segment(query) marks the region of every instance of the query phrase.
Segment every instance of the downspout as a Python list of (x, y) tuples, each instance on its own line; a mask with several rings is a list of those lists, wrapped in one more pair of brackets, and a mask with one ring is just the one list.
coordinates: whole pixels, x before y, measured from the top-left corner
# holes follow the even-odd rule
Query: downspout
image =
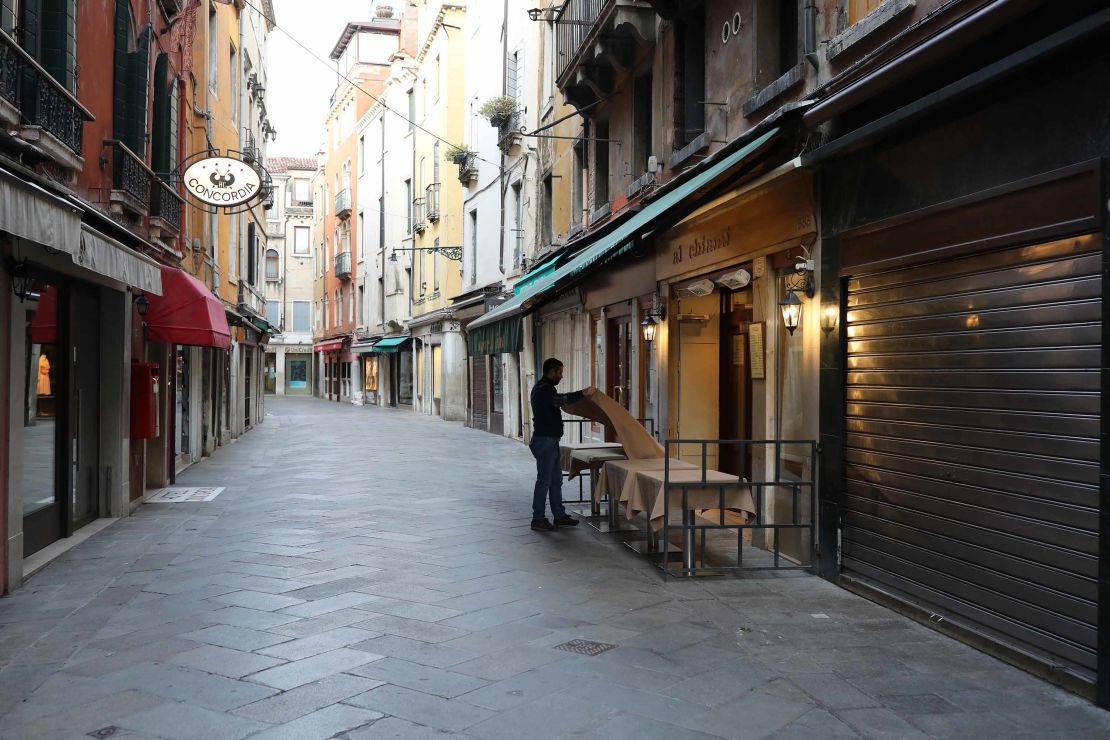
[[(505, 198), (507, 181), (506, 172), (506, 155), (499, 145), (500, 157), (500, 171), (499, 175), (500, 185), (499, 219), (500, 223), (499, 234), (499, 270), (501, 274), (505, 275), (505, 220)], [(504, 0), (503, 6), (502, 53), (502, 95), (506, 95), (508, 91), (507, 82), (508, 19), (509, 1)]]
[(819, 63), (817, 51), (817, 13), (816, 0), (806, 0), (803, 7), (804, 19), (803, 42), (803, 54), (815, 70), (819, 69)]

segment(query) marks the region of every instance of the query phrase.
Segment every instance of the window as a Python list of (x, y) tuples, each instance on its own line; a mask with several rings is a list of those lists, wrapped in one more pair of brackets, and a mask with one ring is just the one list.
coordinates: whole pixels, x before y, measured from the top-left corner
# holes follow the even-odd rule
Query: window
[(358, 288), (357, 310), (358, 316), (358, 325), (365, 325), (365, 310), (364, 306), (365, 292), (365, 287), (361, 285)]
[(507, 53), (506, 64), (506, 96), (519, 99), (522, 93), (519, 83), (520, 75), (519, 65), (520, 63), (520, 53), (517, 49)]
[(470, 269), (469, 276), (469, 280), (470, 284), (475, 284), (477, 280), (478, 240), (478, 213), (476, 209), (469, 212), (470, 220), (470, 254), (469, 265)]
[(360, 136), (358, 146), (358, 172), (361, 176), (365, 169), (365, 136)]
[(519, 268), (521, 264), (524, 232), (523, 227), (523, 209), (522, 184), (519, 180), (511, 186), (512, 197), (511, 202), (513, 225), (511, 236), (513, 245), (513, 266)]
[(868, 14), (883, 4), (884, 0), (846, 0), (847, 7), (848, 21), (850, 25), (858, 22)]
[(208, 82), (210, 91), (215, 95), (218, 90), (218, 53), (219, 45), (217, 41), (218, 33), (218, 18), (215, 6), (211, 5), (209, 9), (208, 21), (209, 69)]
[(293, 186), (293, 199), (299, 204), (306, 204), (312, 201), (310, 184), (308, 180), (302, 178), (294, 179)]
[(414, 214), (413, 191), (411, 178), (404, 181), (405, 187), (405, 197), (407, 216), (406, 233), (412, 235), (414, 224)]
[(358, 215), (358, 223), (356, 237), (359, 241), (360, 249), (360, 254), (365, 254), (364, 244), (366, 236), (365, 237), (364, 222), (364, 212), (360, 211)]
[(440, 96), (441, 88), (441, 61), (440, 56), (437, 55), (434, 61), (434, 91), (435, 99), (438, 100)]
[(427, 286), (425, 274), (425, 265), (424, 252), (414, 252), (414, 259), (418, 260), (419, 295), (422, 300), (427, 292)]
[(634, 97), (633, 148), (631, 174), (634, 178), (647, 171), (647, 162), (652, 153), (652, 146), (653, 124), (652, 118), (653, 110), (653, 76), (649, 73), (635, 78)]
[(238, 91), (239, 73), (237, 52), (233, 44), (230, 48), (230, 63), (229, 67), (230, 83), (230, 113), (232, 121), (237, 120), (238, 114)]
[(266, 253), (265, 264), (265, 273), (267, 281), (278, 281), (280, 277), (280, 259), (277, 250), (272, 249), (268, 249)]
[(245, 246), (246, 256), (246, 270), (248, 285), (257, 286), (257, 269), (258, 245), (256, 225), (252, 219), (247, 222), (247, 238)]
[(292, 304), (293, 313), (292, 318), (292, 331), (297, 332), (307, 332), (311, 331), (310, 320), (310, 301), (293, 301)]
[[(384, 195), (379, 197), (378, 202), (378, 248), (383, 251), (386, 248), (385, 225), (385, 200)], [(384, 262), (383, 264), (383, 272), (384, 270)]]
[(545, 245), (549, 245), (553, 243), (554, 239), (553, 226), (553, 182), (552, 177), (549, 173), (543, 180), (543, 229), (542, 236)]
[(266, 320), (275, 327), (281, 327), (280, 312), (280, 303), (278, 300), (270, 299), (266, 301)]
[(586, 193), (588, 188), (589, 176), (587, 165), (587, 153), (585, 141), (579, 141), (574, 144), (573, 153), (573, 176), (571, 184), (571, 220), (573, 225), (580, 226), (585, 224)]
[(438, 140), (434, 143), (433, 160), (433, 184), (438, 185), (440, 182), (440, 143)]
[(353, 323), (355, 314), (355, 292), (352, 288), (347, 294), (348, 315), (346, 320)]
[[(674, 30), (675, 47), (674, 54), (674, 130), (675, 148), (680, 149), (693, 141), (705, 131), (706, 52), (705, 42), (706, 36), (705, 9), (702, 5), (686, 16), (675, 21)], [(770, 0), (776, 4), (780, 0)]]
[(238, 270), (239, 250), (240, 222), (239, 216), (234, 215), (229, 218), (229, 227), (230, 233), (228, 257), (228, 280), (235, 281)]
[(761, 88), (771, 84), (789, 71), (799, 63), (799, 9), (797, 0), (757, 0), (756, 9), (756, 36), (755, 43), (756, 65), (756, 85)]
[(504, 414), (504, 370), (500, 356), (490, 356), (489, 363), (491, 371), (490, 376), (490, 412), (497, 414)]
[[(440, 290), (440, 273), (439, 275), (440, 257), (438, 251), (433, 251), (431, 256), (433, 265), (433, 291), (438, 294)], [(440, 245), (440, 241), (437, 237), (434, 241), (434, 246), (437, 250)]]
[(414, 89), (409, 89), (407, 92), (408, 129), (410, 132), (414, 130), (415, 125), (416, 111), (415, 94)]
[(293, 251), (295, 255), (308, 255), (310, 247), (310, 227), (304, 226), (294, 226), (293, 230), (294, 238)]
[(594, 181), (593, 185), (594, 191), (593, 208), (598, 209), (608, 204), (610, 200), (609, 187), (609, 147), (607, 139), (609, 138), (609, 127), (608, 122), (597, 121), (594, 125), (595, 138), (594, 147)]

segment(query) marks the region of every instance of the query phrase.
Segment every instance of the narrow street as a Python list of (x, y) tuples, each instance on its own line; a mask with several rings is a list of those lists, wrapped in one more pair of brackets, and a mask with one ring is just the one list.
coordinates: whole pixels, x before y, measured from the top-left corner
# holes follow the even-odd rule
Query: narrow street
[[(518, 442), (410, 413), (291, 398), (269, 398), (265, 424), (182, 475), (176, 485), (226, 487), (209, 503), (149, 504), (70, 551), (0, 603), (0, 734), (3, 738), (104, 737), (197, 738), (439, 738), (445, 733), (474, 738), (724, 738), (1110, 737), (1110, 715), (1083, 700), (814, 577), (803, 575), (668, 581), (616, 541), (587, 528), (542, 535), (528, 530), (531, 457)], [(597, 656), (579, 655), (554, 647), (578, 637), (617, 646)]]

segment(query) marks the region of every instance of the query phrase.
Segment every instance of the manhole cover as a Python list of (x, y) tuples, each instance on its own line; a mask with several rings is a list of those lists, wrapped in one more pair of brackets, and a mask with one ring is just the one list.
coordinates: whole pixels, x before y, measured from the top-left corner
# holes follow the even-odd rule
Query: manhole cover
[(591, 656), (596, 656), (619, 646), (612, 644), (604, 643), (581, 639), (575, 639), (554, 647), (568, 652)]
[(87, 735), (94, 738), (106, 738), (114, 736), (118, 732), (118, 728), (115, 726), (109, 726), (87, 733)]
[(211, 501), (223, 491), (225, 487), (167, 487), (150, 492), (145, 497), (146, 503), (168, 503), (201, 502)]

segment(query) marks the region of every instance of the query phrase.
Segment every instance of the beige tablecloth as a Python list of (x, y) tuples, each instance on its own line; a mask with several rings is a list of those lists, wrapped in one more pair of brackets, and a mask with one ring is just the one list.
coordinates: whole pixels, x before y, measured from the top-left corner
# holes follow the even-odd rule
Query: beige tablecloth
[(570, 443), (560, 442), (560, 469), (569, 472), (568, 479), (573, 479), (589, 467), (588, 462), (582, 459), (576, 459), (575, 454), (582, 451), (597, 451), (618, 452), (620, 456), (618, 459), (625, 457), (621, 443), (591, 442)]
[[(657, 470), (662, 475), (666, 460), (661, 458), (634, 459), (606, 462), (601, 470), (601, 474), (594, 488), (594, 499), (599, 502), (610, 490), (615, 494), (609, 497), (610, 502), (618, 501), (625, 504), (629, 499), (635, 484), (635, 472)], [(695, 470), (695, 465), (672, 458), (670, 462), (672, 471), (685, 470)], [(631, 512), (628, 518), (633, 518)]]
[[(625, 503), (627, 515), (631, 518), (640, 512), (649, 512), (648, 517), (653, 528), (657, 529), (663, 526), (665, 504), (664, 487), (665, 483), (664, 470), (639, 470), (634, 473), (635, 483), (629, 487), (629, 498)], [(735, 485), (741, 480), (736, 476), (709, 469), (705, 475), (705, 481), (732, 484), (723, 488), (724, 509), (744, 513), (750, 522), (755, 516), (755, 508), (749, 488)], [(681, 524), (683, 497), (681, 483), (702, 481), (701, 469), (690, 465), (690, 469), (671, 469), (669, 502), (671, 525)], [(693, 487), (688, 490), (687, 504), (689, 509), (699, 511), (721, 508), (721, 488), (715, 487), (699, 488)]]

